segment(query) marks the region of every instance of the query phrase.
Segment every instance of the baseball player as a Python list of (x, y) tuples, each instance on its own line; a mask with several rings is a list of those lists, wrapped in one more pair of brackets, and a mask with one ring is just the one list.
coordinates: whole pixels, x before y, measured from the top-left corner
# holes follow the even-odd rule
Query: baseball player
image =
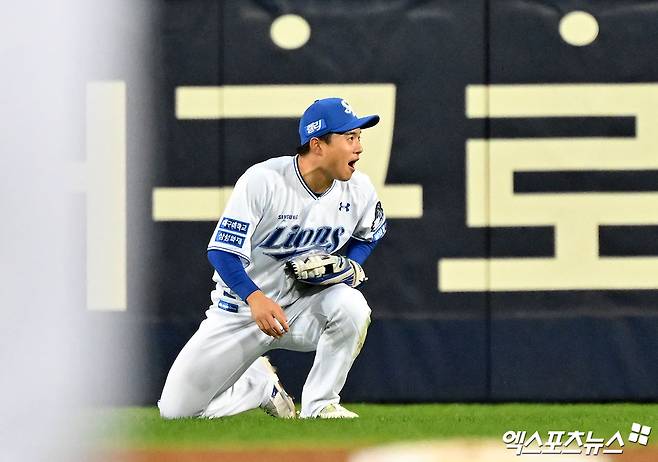
[(276, 157), (252, 166), (239, 179), (209, 242), (208, 258), (215, 270), (213, 277), (217, 287), (211, 293), (212, 304), (198, 330), (183, 348), (170, 370), (158, 405), (163, 418), (228, 416), (259, 407), (271, 415), (283, 418), (296, 418), (295, 406), (264, 354), (269, 350), (282, 348), (297, 351), (316, 351), (315, 359), (302, 391), (300, 418), (353, 418), (359, 416), (340, 405), (340, 394), (349, 371), (364, 342), (372, 311), (357, 286), (367, 279), (361, 266), (386, 231), (386, 219), (375, 189), (367, 176), (355, 169), (363, 150), (360, 141), (361, 130), (378, 124), (380, 116), (374, 115), (359, 118), (347, 102), (339, 98), (316, 100), (302, 115), (299, 125), (300, 145), (295, 156)]

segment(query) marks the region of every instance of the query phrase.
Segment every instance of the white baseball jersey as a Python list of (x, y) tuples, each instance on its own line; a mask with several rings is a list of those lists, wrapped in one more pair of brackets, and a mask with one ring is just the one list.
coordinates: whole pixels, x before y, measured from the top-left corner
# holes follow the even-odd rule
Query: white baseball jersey
[[(297, 165), (297, 156), (283, 156), (265, 161), (249, 168), (239, 179), (210, 240), (208, 249), (222, 250), (239, 256), (248, 275), (265, 294), (284, 307), (296, 301), (301, 294), (293, 278), (284, 271), (285, 261), (303, 254), (315, 252), (333, 253), (345, 245), (350, 238), (371, 242), (379, 239), (386, 233), (386, 218), (375, 190), (368, 176), (356, 170), (349, 181), (335, 181), (326, 192), (318, 196), (311, 191), (304, 181)], [(211, 294), (213, 304), (229, 311), (248, 309), (247, 305), (234, 294), (215, 272), (212, 279), (218, 284)]]

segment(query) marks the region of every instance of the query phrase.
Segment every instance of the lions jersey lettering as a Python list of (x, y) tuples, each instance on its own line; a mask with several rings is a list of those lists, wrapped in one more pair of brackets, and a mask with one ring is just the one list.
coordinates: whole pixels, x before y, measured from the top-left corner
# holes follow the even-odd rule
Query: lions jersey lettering
[(287, 227), (278, 227), (273, 231), (260, 246), (264, 249), (263, 253), (272, 257), (278, 260), (282, 259), (287, 260), (302, 254), (316, 251), (321, 252), (331, 253), (339, 247), (340, 241), (340, 237), (346, 232), (342, 226), (336, 229), (326, 226), (321, 226), (315, 229), (309, 228), (301, 229), (299, 225), (295, 225), (289, 228)]
[[(209, 250), (222, 250), (239, 256), (242, 260), (248, 275), (263, 292), (284, 307), (292, 303), (301, 295), (293, 278), (284, 272), (285, 262), (294, 257), (308, 253), (323, 252), (332, 253), (344, 246), (351, 237), (365, 241), (375, 241), (384, 236), (386, 219), (372, 183), (366, 175), (357, 170), (349, 181), (337, 181), (321, 196), (314, 195), (305, 183), (297, 168), (297, 157), (286, 156), (271, 159), (250, 167), (239, 179), (208, 245)], [(220, 301), (245, 306), (243, 300), (235, 299), (228, 300), (222, 294), (231, 292), (215, 271), (213, 279), (218, 285), (211, 295), (215, 307)]]

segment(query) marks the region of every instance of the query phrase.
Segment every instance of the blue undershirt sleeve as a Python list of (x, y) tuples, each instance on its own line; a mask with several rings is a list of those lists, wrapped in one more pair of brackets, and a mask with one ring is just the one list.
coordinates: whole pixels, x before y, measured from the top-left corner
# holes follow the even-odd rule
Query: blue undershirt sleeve
[(219, 250), (210, 250), (206, 253), (208, 259), (223, 281), (228, 285), (230, 289), (238, 295), (242, 300), (246, 302), (247, 297), (255, 291), (260, 290), (247, 274), (243, 267), (240, 257), (231, 253)]
[(347, 244), (346, 251), (346, 256), (351, 259), (355, 261), (362, 266), (372, 251), (377, 245), (379, 241), (368, 242), (350, 238)]

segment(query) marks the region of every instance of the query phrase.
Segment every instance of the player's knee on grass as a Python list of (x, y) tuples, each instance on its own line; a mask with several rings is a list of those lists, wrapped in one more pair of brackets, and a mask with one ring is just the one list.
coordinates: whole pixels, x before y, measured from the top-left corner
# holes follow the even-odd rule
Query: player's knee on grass
[(199, 415), (199, 412), (192, 409), (188, 406), (185, 406), (184, 403), (175, 401), (170, 399), (162, 399), (158, 401), (158, 406), (160, 413), (161, 418), (166, 419), (174, 419), (190, 417), (195, 417)]

